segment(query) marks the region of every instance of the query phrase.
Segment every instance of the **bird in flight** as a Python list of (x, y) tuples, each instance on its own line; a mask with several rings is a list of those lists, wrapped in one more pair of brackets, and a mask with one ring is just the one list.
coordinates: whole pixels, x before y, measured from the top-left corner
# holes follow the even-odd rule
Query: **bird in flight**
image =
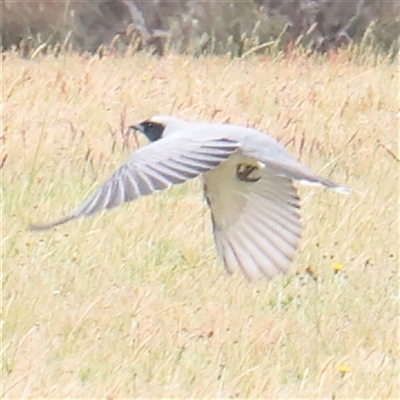
[(299, 210), (299, 198), (293, 181), (323, 185), (346, 193), (348, 189), (318, 175), (292, 157), (281, 144), (266, 134), (255, 129), (230, 124), (190, 122), (170, 116), (155, 116), (131, 127), (145, 135), (151, 143), (133, 152), (126, 162), (104, 183), (76, 209), (64, 217), (51, 223), (30, 225), (32, 230), (45, 230), (81, 217), (87, 217), (102, 210), (113, 208), (121, 204), (200, 176), (203, 181), (204, 196), (210, 209), (214, 237), (218, 254), (222, 259), (228, 273), (242, 272), (251, 281), (263, 275), (270, 279), (277, 275), (287, 273), (296, 252), (302, 231)]

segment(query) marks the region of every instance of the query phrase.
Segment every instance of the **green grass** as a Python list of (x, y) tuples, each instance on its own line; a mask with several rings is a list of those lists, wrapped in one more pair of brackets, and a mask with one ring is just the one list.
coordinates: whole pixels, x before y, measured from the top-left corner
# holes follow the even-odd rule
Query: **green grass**
[[(398, 69), (384, 61), (355, 60), (345, 51), (329, 59), (296, 55), (287, 59), (249, 58), (245, 60), (168, 56), (160, 60), (143, 55), (123, 59), (111, 57), (100, 59), (71, 55), (26, 61), (5, 53), (3, 62), (2, 159), (7, 155), (2, 171), (2, 368), (3, 397), (147, 397), (398, 398), (398, 162), (387, 150), (396, 153), (398, 130)], [(241, 276), (227, 276), (214, 248), (208, 212), (202, 198), (200, 183), (195, 181), (86, 220), (76, 221), (44, 233), (27, 231), (29, 222), (51, 220), (74, 208), (135, 149), (133, 139), (124, 149), (122, 132), (129, 124), (157, 113), (167, 113), (193, 120), (229, 121), (254, 126), (279, 138), (295, 156), (316, 171), (355, 190), (348, 196), (312, 187), (301, 187), (305, 233), (290, 274), (268, 282), (263, 280), (250, 284)], [(334, 262), (344, 266), (335, 273)]]

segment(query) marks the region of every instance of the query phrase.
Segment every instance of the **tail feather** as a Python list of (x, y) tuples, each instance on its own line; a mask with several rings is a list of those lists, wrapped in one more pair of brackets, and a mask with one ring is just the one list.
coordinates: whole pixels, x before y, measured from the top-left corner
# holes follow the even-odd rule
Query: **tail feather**
[(277, 172), (292, 179), (296, 180), (303, 184), (315, 185), (328, 187), (342, 193), (347, 194), (351, 193), (351, 189), (344, 186), (339, 185), (327, 178), (320, 176), (305, 166), (297, 162), (290, 163), (280, 163), (274, 160), (273, 162), (267, 162), (266, 164)]

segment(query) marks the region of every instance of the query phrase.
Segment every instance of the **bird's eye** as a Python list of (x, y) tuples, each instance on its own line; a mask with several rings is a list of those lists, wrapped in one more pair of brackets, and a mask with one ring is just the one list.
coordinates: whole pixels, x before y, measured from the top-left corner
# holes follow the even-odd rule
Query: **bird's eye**
[(154, 124), (151, 122), (150, 121), (147, 125), (149, 129), (150, 127), (150, 129), (154, 127)]

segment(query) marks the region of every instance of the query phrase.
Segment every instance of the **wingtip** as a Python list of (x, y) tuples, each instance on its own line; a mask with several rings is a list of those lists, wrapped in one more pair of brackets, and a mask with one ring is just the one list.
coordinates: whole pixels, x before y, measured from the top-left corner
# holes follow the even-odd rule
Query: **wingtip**
[(42, 231), (47, 230), (53, 227), (53, 226), (54, 225), (50, 224), (34, 223), (30, 223), (32, 224), (29, 224), (28, 229), (30, 231)]
[(62, 218), (58, 220), (48, 223), (31, 223), (28, 228), (28, 230), (33, 231), (44, 231), (65, 223), (75, 218), (75, 216), (73, 215), (69, 215), (67, 216)]

